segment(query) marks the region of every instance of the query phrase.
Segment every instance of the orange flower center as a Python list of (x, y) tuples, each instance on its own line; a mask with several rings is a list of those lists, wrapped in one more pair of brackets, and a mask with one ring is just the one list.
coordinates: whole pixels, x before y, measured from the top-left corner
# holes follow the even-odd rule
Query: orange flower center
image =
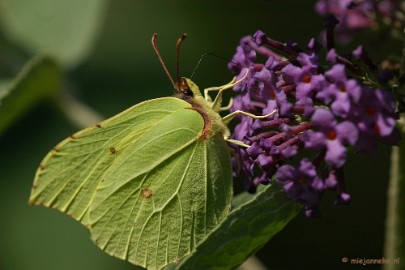
[(327, 134), (327, 139), (331, 140), (335, 140), (337, 138), (337, 134), (336, 131), (332, 130), (334, 131), (329, 131)]
[(311, 81), (311, 76), (309, 75), (305, 75), (303, 78), (303, 82), (306, 83), (310, 83)]

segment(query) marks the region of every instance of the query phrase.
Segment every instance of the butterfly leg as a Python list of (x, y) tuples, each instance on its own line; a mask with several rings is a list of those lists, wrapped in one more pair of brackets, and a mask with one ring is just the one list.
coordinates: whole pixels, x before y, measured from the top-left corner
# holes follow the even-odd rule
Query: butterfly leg
[(228, 105), (220, 108), (220, 111), (227, 111), (232, 107), (234, 99), (232, 98), (230, 98)]
[(212, 102), (212, 100), (208, 93), (213, 91), (217, 91), (222, 87), (211, 87), (204, 89), (204, 97), (207, 102)]
[(226, 139), (227, 142), (234, 144), (238, 146), (244, 147), (247, 148), (251, 146), (249, 145), (248, 145), (243, 142), (239, 140), (230, 139)]
[(234, 77), (230, 82), (226, 84), (221, 86), (211, 87), (204, 89), (204, 97), (206, 101), (211, 102), (212, 102), (212, 100), (208, 93), (211, 92), (216, 91), (220, 91), (225, 89), (223, 88), (227, 89), (229, 88), (228, 86), (235, 82), (236, 77)]
[[(218, 89), (218, 93), (213, 102), (211, 107), (214, 111), (218, 112), (222, 110), (221, 108), (222, 98), (222, 92), (225, 90), (229, 89), (243, 81), (248, 75), (249, 74), (249, 70), (247, 70), (244, 76), (240, 79), (236, 81), (236, 77), (233, 78), (232, 81), (222, 86)], [(228, 107), (227, 105), (225, 108)], [(230, 104), (229, 108), (231, 106)]]
[[(273, 115), (278, 111), (276, 110), (274, 110), (270, 113), (265, 115), (259, 116), (246, 112), (238, 110), (229, 114), (223, 118), (223, 123), (227, 125), (228, 125), (231, 120), (236, 116), (241, 114), (247, 116), (248, 116), (254, 119), (263, 119), (269, 117)], [(247, 148), (251, 146), (246, 144), (242, 141), (238, 140), (230, 139), (226, 137), (225, 140), (233, 144), (243, 147)]]
[(228, 125), (231, 120), (236, 116), (241, 114), (242, 115), (248, 116), (254, 119), (263, 119), (269, 117), (273, 115), (278, 111), (276, 110), (274, 110), (270, 113), (265, 115), (259, 116), (243, 111), (238, 110), (229, 114), (224, 117), (223, 118), (223, 123), (227, 125)]

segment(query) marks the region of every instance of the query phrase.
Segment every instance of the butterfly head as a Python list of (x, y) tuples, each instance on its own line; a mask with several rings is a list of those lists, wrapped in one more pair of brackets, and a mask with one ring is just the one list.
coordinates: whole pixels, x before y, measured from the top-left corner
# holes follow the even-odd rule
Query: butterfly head
[(197, 98), (202, 96), (198, 86), (191, 80), (187, 78), (183, 77), (182, 77), (178, 83), (176, 83), (176, 88), (177, 96), (182, 99), (185, 100), (189, 100), (195, 98)]

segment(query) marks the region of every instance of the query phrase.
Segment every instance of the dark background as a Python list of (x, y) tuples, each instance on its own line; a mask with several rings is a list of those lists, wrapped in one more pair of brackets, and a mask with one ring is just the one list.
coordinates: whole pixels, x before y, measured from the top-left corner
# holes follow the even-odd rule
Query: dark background
[[(260, 29), (273, 38), (285, 42), (291, 39), (303, 45), (322, 30), (322, 20), (314, 11), (314, 1), (279, 0), (267, 1), (252, 0), (234, 1), (188, 1), (184, 0), (168, 1), (145, 0), (139, 1), (122, 0), (110, 2), (98, 41), (89, 58), (79, 66), (68, 71), (69, 87), (76, 97), (107, 117), (111, 116), (143, 100), (172, 94), (172, 88), (159, 63), (150, 45), (152, 33), (159, 32), (158, 45), (170, 71), (175, 71), (175, 43), (181, 32), (188, 32), (188, 37), (182, 46), (181, 61), (182, 75), (189, 76), (202, 53), (211, 52), (230, 60), (240, 39)], [(9, 270), (42, 269), (71, 269), (80, 270), (99, 269), (134, 269), (130, 264), (106, 255), (91, 242), (87, 229), (69, 217), (56, 211), (39, 207), (29, 207), (27, 203), (36, 168), (43, 157), (54, 145), (78, 129), (51, 106), (44, 104), (33, 110), (4, 134), (0, 140), (0, 269)], [(380, 148), (376, 156), (352, 155), (346, 166), (347, 189), (354, 196), (350, 207), (334, 207), (334, 194), (326, 194), (321, 210), (323, 215), (322, 219), (307, 219), (302, 213), (260, 251), (257, 255), (269, 269), (341, 269), (362, 267), (342, 263), (342, 257), (355, 258), (382, 258), (389, 161), (389, 148)], [(224, 60), (213, 56), (206, 56), (193, 79), (202, 88), (227, 83), (232, 77)], [(379, 268), (368, 265), (367, 269)]]

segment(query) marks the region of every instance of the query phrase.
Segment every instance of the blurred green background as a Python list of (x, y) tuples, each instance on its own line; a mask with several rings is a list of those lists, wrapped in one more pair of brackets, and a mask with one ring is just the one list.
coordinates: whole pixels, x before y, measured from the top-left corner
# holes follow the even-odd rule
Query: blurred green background
[[(63, 89), (104, 116), (109, 117), (143, 100), (172, 94), (173, 90), (150, 45), (152, 33), (159, 32), (158, 45), (170, 71), (175, 72), (175, 42), (182, 32), (189, 33), (181, 51), (181, 71), (183, 76), (189, 76), (203, 53), (210, 52), (231, 59), (240, 38), (261, 29), (271, 37), (285, 42), (291, 39), (303, 45), (322, 30), (322, 19), (313, 11), (314, 1), (298, 1), (294, 0), (186, 1), (126, 0), (106, 2), (102, 1), (51, 1), (0, 0), (0, 78), (12, 77), (20, 70), (24, 62), (38, 51), (51, 51), (63, 65)], [(42, 102), (14, 122), (0, 138), (0, 270), (29, 269), (87, 269), (133, 269), (132, 265), (104, 254), (90, 240), (88, 231), (80, 224), (67, 216), (56, 211), (39, 207), (30, 207), (27, 202), (35, 172), (42, 158), (54, 145), (80, 128), (73, 124), (49, 102)], [(256, 254), (269, 269), (344, 269), (355, 267), (341, 262), (342, 257), (355, 258), (382, 258), (387, 186), (388, 182), (389, 148), (381, 148), (376, 156), (371, 158), (361, 155), (352, 156), (346, 167), (347, 189), (353, 196), (351, 207), (333, 207), (334, 196), (328, 193), (321, 209), (323, 214), (322, 219), (306, 219), (302, 213), (260, 251)], [(202, 88), (227, 83), (232, 77), (224, 60), (213, 56), (207, 56), (200, 65), (193, 79)], [(368, 264), (367, 269), (380, 268)], [(55, 46), (46, 47), (54, 42)]]

